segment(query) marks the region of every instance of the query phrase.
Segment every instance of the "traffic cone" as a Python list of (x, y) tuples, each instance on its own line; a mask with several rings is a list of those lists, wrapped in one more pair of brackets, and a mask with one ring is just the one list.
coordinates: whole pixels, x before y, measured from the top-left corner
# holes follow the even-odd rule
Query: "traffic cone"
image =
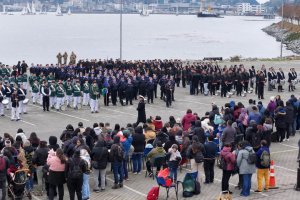
[(269, 185), (269, 189), (277, 189), (280, 187), (276, 187), (275, 173), (274, 166), (274, 160), (271, 160), (270, 167), (270, 176)]

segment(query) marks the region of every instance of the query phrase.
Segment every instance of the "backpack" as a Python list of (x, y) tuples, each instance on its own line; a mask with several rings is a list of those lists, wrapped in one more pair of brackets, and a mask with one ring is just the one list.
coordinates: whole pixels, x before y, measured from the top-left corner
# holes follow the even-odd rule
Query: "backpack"
[(256, 153), (252, 150), (253, 151), (249, 151), (249, 155), (247, 160), (248, 164), (255, 164), (257, 159)]
[(225, 123), (224, 122), (224, 121), (221, 116), (222, 115), (215, 114), (214, 119), (214, 124), (217, 125)]
[(6, 161), (4, 157), (2, 156), (0, 156), (0, 171), (4, 171), (6, 167)]
[(260, 155), (261, 163), (260, 164), (264, 167), (270, 167), (270, 160), (271, 162), (270, 157), (270, 153), (265, 150), (264, 150), (261, 155), (261, 157)]
[(159, 196), (159, 187), (152, 187), (150, 191), (149, 191), (147, 196), (147, 200), (157, 200)]
[(116, 154), (117, 161), (122, 162), (124, 159), (125, 161), (126, 155), (124, 149), (122, 146), (118, 146), (117, 156)]
[(189, 173), (187, 173), (184, 178), (183, 183), (182, 181), (183, 193), (183, 197), (192, 197), (194, 194), (196, 186), (195, 187), (195, 183), (196, 185), (194, 177)]
[(69, 173), (69, 178), (74, 179), (81, 179), (83, 176), (83, 172), (80, 166), (81, 159), (79, 163), (75, 163), (73, 159), (69, 160), (72, 162), (73, 166)]
[(194, 194), (197, 195), (201, 193), (201, 187), (200, 182), (196, 180), (195, 183), (195, 185)]
[(227, 163), (225, 159), (225, 158), (228, 153), (223, 156), (221, 156), (220, 161), (219, 168), (225, 170), (227, 170)]

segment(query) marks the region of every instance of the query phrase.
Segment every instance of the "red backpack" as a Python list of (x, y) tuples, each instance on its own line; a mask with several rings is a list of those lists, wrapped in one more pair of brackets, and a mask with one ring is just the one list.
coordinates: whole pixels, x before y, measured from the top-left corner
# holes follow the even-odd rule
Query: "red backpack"
[(152, 187), (150, 191), (149, 191), (147, 196), (147, 200), (157, 200), (159, 196), (159, 187)]

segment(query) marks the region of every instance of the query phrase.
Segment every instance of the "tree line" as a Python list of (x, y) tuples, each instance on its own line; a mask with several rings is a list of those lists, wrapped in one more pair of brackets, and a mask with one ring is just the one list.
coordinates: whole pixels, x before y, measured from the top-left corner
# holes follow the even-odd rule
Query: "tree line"
[(283, 10), (283, 20), (294, 24), (296, 21), (298, 26), (299, 24), (300, 26), (300, 4), (294, 5), (296, 4), (286, 4), (278, 10), (278, 13), (281, 17), (282, 15), (282, 8)]

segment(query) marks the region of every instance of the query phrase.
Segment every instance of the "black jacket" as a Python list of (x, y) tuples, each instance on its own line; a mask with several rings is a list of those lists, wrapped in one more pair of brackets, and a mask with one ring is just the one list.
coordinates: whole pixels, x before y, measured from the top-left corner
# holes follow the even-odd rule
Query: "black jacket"
[[(76, 157), (72, 157), (72, 158), (68, 160), (65, 166), (65, 177), (67, 177), (68, 181), (72, 180), (70, 176), (71, 173), (70, 173), (73, 169), (75, 165), (79, 165), (81, 169), (82, 173), (86, 173), (88, 169), (86, 161), (80, 158)], [(83, 175), (82, 178), (83, 180)]]
[(107, 148), (105, 142), (99, 141), (95, 146), (92, 151), (91, 155), (92, 161), (96, 161), (98, 164), (99, 169), (105, 169), (107, 165), (109, 157), (109, 153)]
[(48, 156), (48, 153), (49, 149), (47, 148), (38, 148), (34, 153), (32, 159), (32, 163), (38, 166), (44, 166), (46, 164)]
[(289, 123), (290, 124), (294, 122), (294, 110), (293, 106), (289, 105), (291, 106), (287, 106), (285, 107), (286, 115), (286, 123)]
[(134, 148), (134, 152), (144, 152), (145, 144), (145, 138), (144, 134), (140, 133), (136, 133), (132, 135), (133, 140), (132, 143), (132, 144)]

